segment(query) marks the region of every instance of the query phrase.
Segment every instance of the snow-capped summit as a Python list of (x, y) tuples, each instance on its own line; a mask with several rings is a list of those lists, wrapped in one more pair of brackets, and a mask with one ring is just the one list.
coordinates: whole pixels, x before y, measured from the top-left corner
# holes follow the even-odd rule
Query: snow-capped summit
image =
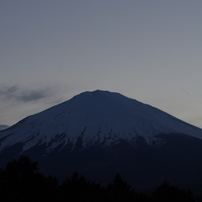
[(143, 136), (148, 143), (153, 142), (155, 136), (162, 133), (166, 134), (173, 133), (180, 133), (196, 137), (202, 139), (202, 130), (178, 119), (160, 110), (132, 99), (126, 97), (118, 93), (113, 93), (106, 91), (97, 90), (92, 92), (84, 92), (63, 103), (31, 116), (24, 119), (7, 130), (0, 132), (0, 151), (7, 147), (19, 143), (23, 143), (23, 151), (27, 150), (36, 145), (42, 144), (46, 144), (49, 150), (53, 149), (59, 145), (72, 145), (73, 148), (79, 137), (82, 137), (82, 146), (85, 147), (94, 144), (102, 144), (107, 145), (116, 144), (121, 139), (123, 139), (134, 143), (137, 136)]

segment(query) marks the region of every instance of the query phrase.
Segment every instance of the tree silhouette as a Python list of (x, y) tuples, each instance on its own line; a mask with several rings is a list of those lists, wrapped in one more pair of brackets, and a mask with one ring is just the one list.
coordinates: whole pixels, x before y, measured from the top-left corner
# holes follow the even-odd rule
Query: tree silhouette
[(6, 165), (6, 167), (0, 174), (0, 183), (1, 197), (2, 201), (33, 201), (42, 200), (43, 198), (50, 199), (49, 202), (50, 201), (54, 198), (53, 195), (55, 192), (57, 185), (57, 180), (54, 178), (50, 176), (46, 178), (41, 174), (38, 171), (38, 169), (37, 162), (31, 162), (29, 158), (24, 156), (21, 156), (18, 160), (14, 160)]
[(135, 193), (134, 191), (128, 183), (122, 179), (122, 177), (118, 174), (116, 174), (112, 182), (108, 184), (107, 189), (110, 195), (110, 196), (113, 200), (120, 201), (134, 201)]
[(59, 189), (59, 193), (60, 201), (68, 201), (66, 200), (73, 201), (105, 201), (103, 200), (102, 200), (104, 196), (104, 192), (99, 183), (97, 184), (94, 183), (86, 179), (84, 176), (80, 175), (76, 172), (74, 173), (73, 173), (71, 177), (66, 179), (60, 187)]
[(151, 194), (152, 201), (159, 202), (163, 202), (161, 201), (167, 202), (171, 202), (169, 201), (176, 202), (182, 202), (180, 201), (187, 202), (194, 202), (195, 200), (195, 198), (191, 191), (189, 190), (186, 191), (175, 186), (170, 185), (169, 183), (165, 181), (165, 182), (162, 183), (161, 186), (157, 187), (155, 191)]

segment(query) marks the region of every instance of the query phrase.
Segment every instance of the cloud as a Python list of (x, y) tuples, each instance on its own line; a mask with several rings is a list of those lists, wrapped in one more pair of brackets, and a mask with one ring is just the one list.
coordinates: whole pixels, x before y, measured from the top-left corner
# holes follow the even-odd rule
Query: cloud
[(25, 91), (21, 93), (22, 94), (17, 97), (16, 98), (22, 101), (27, 102), (34, 101), (48, 97), (49, 97), (49, 93), (47, 89), (45, 90), (46, 89), (41, 89), (39, 90)]
[(53, 90), (49, 89), (51, 88), (36, 89), (36, 90), (20, 88), (19, 86), (15, 85), (11, 86), (4, 86), (0, 88), (0, 97), (4, 99), (12, 99), (17, 101), (26, 102), (38, 101), (38, 100), (46, 98), (51, 97), (52, 94), (54, 94)]
[(16, 85), (13, 86), (9, 86), (11, 87), (5, 86), (1, 87), (0, 90), (0, 96), (3, 97), (8, 98), (12, 97), (12, 94), (13, 96), (18, 89)]

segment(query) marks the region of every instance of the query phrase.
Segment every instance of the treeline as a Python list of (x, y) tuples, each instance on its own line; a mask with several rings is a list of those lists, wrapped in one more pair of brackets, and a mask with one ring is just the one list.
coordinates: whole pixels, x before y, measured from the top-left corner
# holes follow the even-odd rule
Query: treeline
[(174, 186), (166, 182), (162, 183), (161, 186), (157, 187), (154, 192), (149, 195), (140, 192), (136, 192), (127, 182), (123, 180), (119, 174), (115, 175), (114, 179), (105, 187), (98, 183), (90, 181), (83, 176), (75, 172), (60, 185), (55, 177), (51, 176), (46, 177), (38, 171), (37, 162), (31, 162), (29, 158), (23, 156), (18, 159), (8, 163), (4, 170), (0, 170), (0, 202), (5, 202), (16, 201), (25, 202), (56, 201), (61, 202), (65, 201), (74, 202), (86, 201), (91, 202), (103, 202), (107, 200), (112, 200), (118, 202), (169, 202), (197, 202), (202, 202), (202, 196), (196, 196), (189, 190), (184, 190)]

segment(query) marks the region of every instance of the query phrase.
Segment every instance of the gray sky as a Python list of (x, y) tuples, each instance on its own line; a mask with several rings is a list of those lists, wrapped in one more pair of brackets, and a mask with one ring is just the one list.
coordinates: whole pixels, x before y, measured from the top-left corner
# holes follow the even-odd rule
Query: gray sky
[(202, 108), (201, 104), (202, 96), (202, 26), (201, 22), (202, 16), (202, 1), (196, 0), (74, 0), (8, 0), (0, 0), (0, 124), (12, 125), (27, 116), (38, 112), (69, 99), (75, 95), (84, 91), (92, 91), (97, 89), (113, 91), (151, 105), (169, 113), (185, 121), (202, 128)]

